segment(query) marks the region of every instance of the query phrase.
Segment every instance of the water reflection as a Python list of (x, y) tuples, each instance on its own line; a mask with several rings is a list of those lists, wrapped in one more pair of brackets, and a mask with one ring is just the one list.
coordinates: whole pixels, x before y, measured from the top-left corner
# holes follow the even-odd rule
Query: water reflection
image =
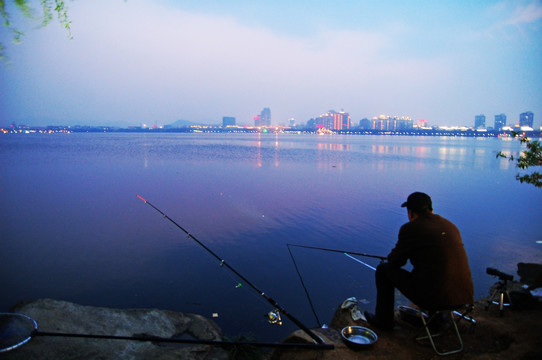
[(349, 151), (350, 149), (350, 144), (346, 144), (328, 143), (322, 143), (320, 142), (316, 144), (316, 145), (319, 150), (328, 151)]
[(413, 146), (395, 145), (373, 145), (371, 148), (373, 154), (408, 154), (412, 153), (412, 149), (414, 148), (414, 152), (418, 154), (423, 155), (427, 150), (424, 146), (419, 146), (411, 147)]
[(261, 149), (262, 145), (262, 141), (261, 138), (262, 134), (260, 133), (258, 133), (256, 143), (255, 141), (257, 151), (256, 158), (256, 166), (258, 167), (262, 167), (263, 163)]
[[(278, 167), (280, 164), (280, 147), (286, 144), (286, 142), (281, 142), (280, 138), (278, 133), (272, 134), (258, 133), (254, 142), (255, 150), (256, 148), (255, 161), (255, 165), (258, 169), (264, 166), (265, 157), (265, 153), (271, 151), (272, 163), (274, 167)], [(269, 137), (274, 135), (274, 141)], [(267, 147), (266, 145), (268, 143), (273, 145)]]
[(275, 135), (275, 146), (274, 159), (274, 163), (275, 167), (278, 167), (279, 165), (279, 135), (277, 132)]
[(442, 146), (438, 147), (439, 158), (442, 162), (441, 163), (440, 168), (446, 168), (450, 163), (454, 162), (458, 162), (458, 167), (462, 167), (461, 163), (464, 158), (465, 160), (467, 149), (464, 147)]

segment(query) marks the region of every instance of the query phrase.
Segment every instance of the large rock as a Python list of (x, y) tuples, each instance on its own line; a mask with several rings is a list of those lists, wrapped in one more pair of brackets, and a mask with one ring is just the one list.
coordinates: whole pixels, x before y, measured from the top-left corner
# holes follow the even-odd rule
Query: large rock
[[(199, 315), (152, 309), (118, 309), (84, 306), (68, 302), (48, 299), (41, 300), (17, 304), (11, 311), (27, 314), (38, 322), (38, 332), (59, 332), (66, 333), (123, 336), (136, 336), (147, 335), (165, 338), (209, 340), (221, 340), (221, 330), (214, 322)], [(118, 359), (206, 359), (228, 359), (228, 353), (219, 347), (199, 344), (177, 344), (140, 341), (88, 339), (65, 337), (36, 336), (27, 343), (13, 350), (0, 355), (0, 359)]]

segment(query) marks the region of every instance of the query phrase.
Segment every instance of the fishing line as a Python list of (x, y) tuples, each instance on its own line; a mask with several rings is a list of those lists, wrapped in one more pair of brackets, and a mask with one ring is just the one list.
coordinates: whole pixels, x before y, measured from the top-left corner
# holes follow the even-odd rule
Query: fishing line
[(221, 262), (218, 265), (227, 267), (231, 271), (241, 279), (243, 283), (251, 287), (263, 297), (275, 308), (277, 312), (281, 312), (285, 315), (295, 324), (312, 338), (316, 344), (319, 344), (322, 348), (333, 349), (335, 345), (327, 344), (318, 336), (303, 324), (296, 318), (274, 300), (259, 289), (251, 282), (210, 249), (206, 246), (194, 236), (155, 206), (139, 195), (137, 195), (138, 198), (151, 207), (169, 221), (186, 234), (188, 238), (193, 240), (202, 247), (214, 257)]
[(376, 271), (376, 268), (356, 258), (352, 256), (345, 252), (344, 255), (345, 255), (355, 261), (362, 264), (371, 269), (375, 271)]

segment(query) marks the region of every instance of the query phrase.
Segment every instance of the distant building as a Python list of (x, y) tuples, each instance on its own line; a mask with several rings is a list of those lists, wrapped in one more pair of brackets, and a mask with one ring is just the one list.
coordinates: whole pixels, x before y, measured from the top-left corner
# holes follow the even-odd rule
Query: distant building
[(506, 120), (507, 118), (505, 114), (498, 114), (500, 115), (495, 115), (494, 130), (498, 131), (502, 131), (503, 127), (507, 126), (506, 125)]
[(371, 128), (371, 121), (369, 119), (365, 118), (364, 117), (361, 121), (360, 119), (360, 125), (359, 123), (360, 128), (366, 130), (370, 130)]
[(394, 117), (392, 124), (393, 128), (392, 130), (409, 130), (413, 128), (413, 120), (409, 117), (405, 117), (397, 118), (399, 117)]
[(383, 130), (387, 129), (387, 125), (386, 118), (384, 115), (380, 115), (379, 117), (373, 117), (372, 120), (371, 128), (375, 130)]
[(317, 127), (322, 127), (328, 129), (333, 129), (333, 116), (335, 112), (336, 111), (331, 110), (317, 117), (315, 122)]
[(474, 128), (477, 129), (482, 128), (486, 128), (486, 119), (485, 115), (481, 114), (480, 115), (476, 115), (475, 118)]
[(326, 113), (322, 114), (315, 119), (315, 123), (317, 127), (322, 127), (328, 129), (332, 129), (333, 127), (333, 116), (334, 112), (335, 111), (331, 110)]
[(526, 126), (532, 128), (533, 128), (534, 116), (533, 112), (527, 111), (529, 112), (522, 113), (520, 114), (519, 119), (519, 126), (521, 127)]
[(417, 122), (417, 127), (420, 128), (426, 128), (428, 127), (428, 123), (427, 120), (421, 119), (420, 118)]
[(395, 131), (398, 130), (409, 130), (413, 128), (413, 120), (409, 117), (404, 116), (402, 117), (385, 115), (381, 115), (377, 117), (373, 117), (372, 122), (372, 128), (376, 130), (386, 130), (384, 131), (391, 130)]
[(328, 129), (337, 130), (349, 129), (351, 126), (351, 121), (349, 113), (343, 111), (337, 112), (333, 110), (329, 110), (328, 112), (320, 115), (316, 120), (316, 126), (321, 127)]
[(288, 126), (293, 127), (297, 126), (296, 125), (296, 123), (295, 118), (290, 118), (288, 121)]
[(267, 127), (271, 126), (271, 113), (269, 108), (264, 108), (260, 114), (254, 117), (254, 126), (259, 127)]
[(236, 124), (236, 118), (234, 117), (222, 117), (223, 127), (231, 126), (235, 126)]
[(334, 129), (337, 130), (350, 129), (351, 125), (351, 121), (349, 113), (343, 112), (345, 111), (341, 111), (339, 112), (334, 114)]

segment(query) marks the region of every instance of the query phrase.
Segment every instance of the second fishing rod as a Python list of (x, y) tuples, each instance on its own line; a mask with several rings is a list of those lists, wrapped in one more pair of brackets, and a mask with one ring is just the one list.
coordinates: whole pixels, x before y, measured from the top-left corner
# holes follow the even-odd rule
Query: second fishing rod
[(240, 273), (231, 266), (223, 259), (215, 253), (209, 248), (163, 212), (151, 203), (141, 196), (137, 195), (138, 198), (151, 207), (169, 221), (186, 234), (188, 238), (193, 240), (202, 247), (220, 262), (220, 266), (225, 266), (268, 301), (273, 307), (286, 316), (295, 324), (309, 335), (313, 339), (315, 343), (321, 345), (323, 349), (332, 349), (335, 347), (331, 344), (326, 344), (323, 340), (280, 305), (273, 299), (267, 295)]
[(374, 271), (376, 271), (375, 267), (370, 265), (363, 261), (352, 256), (353, 255), (379, 259), (381, 263), (387, 260), (387, 257), (358, 252), (349, 251), (345, 250), (334, 249), (319, 247), (305, 245), (295, 244), (286, 244), (293, 263), (305, 293), (314, 316), (318, 325), (322, 326), (309, 293), (302, 276), (299, 268), (296, 262), (293, 254), (290, 247), (295, 247), (300, 248), (316, 250), (330, 252), (341, 253), (353, 260), (369, 268)]
[[(355, 255), (372, 258), (378, 259), (382, 262), (386, 261), (387, 257), (376, 255), (358, 252), (343, 250), (334, 249), (304, 245), (294, 244), (287, 244), (288, 249), (291, 247), (295, 247), (308, 249), (319, 250), (329, 252), (334, 252), (341, 253), (353, 260), (364, 265), (372, 270), (376, 271), (376, 268), (350, 255)], [(293, 259), (293, 254), (292, 257)], [(295, 264), (295, 259), (294, 262)]]

